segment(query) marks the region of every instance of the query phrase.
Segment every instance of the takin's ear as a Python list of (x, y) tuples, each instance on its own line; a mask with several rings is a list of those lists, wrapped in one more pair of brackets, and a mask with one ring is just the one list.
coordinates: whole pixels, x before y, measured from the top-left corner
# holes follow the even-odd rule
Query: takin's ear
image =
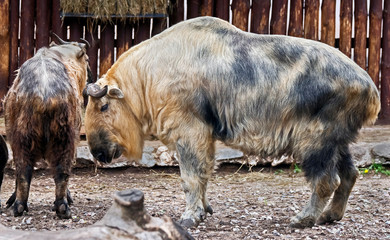
[(49, 45), (49, 47), (57, 46), (57, 45), (53, 40)]
[(108, 94), (111, 98), (115, 98), (120, 99), (124, 97), (124, 95), (122, 91), (117, 87), (115, 87), (111, 86), (110, 88), (109, 86)]

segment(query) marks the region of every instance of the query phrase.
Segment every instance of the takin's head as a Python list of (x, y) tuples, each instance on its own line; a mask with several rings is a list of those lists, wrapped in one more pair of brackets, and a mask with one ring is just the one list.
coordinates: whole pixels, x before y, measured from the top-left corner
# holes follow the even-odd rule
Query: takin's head
[(111, 162), (113, 158), (117, 158), (123, 153), (126, 157), (138, 159), (142, 157), (143, 139), (141, 124), (128, 103), (130, 97), (124, 94), (117, 84), (109, 83), (104, 77), (93, 84), (88, 84), (85, 91), (89, 98), (85, 116), (85, 128), (87, 140), (92, 154), (98, 161), (105, 163)]
[(81, 39), (82, 43), (78, 42), (69, 42), (65, 41), (55, 34), (53, 32), (52, 35), (56, 37), (59, 44), (56, 44), (54, 41), (50, 43), (49, 51), (58, 56), (67, 69), (69, 76), (75, 80), (78, 86), (79, 93), (81, 97), (82, 91), (85, 87), (86, 83), (92, 82), (92, 75), (91, 70), (89, 64), (89, 58), (87, 54), (87, 50), (90, 45), (85, 39)]

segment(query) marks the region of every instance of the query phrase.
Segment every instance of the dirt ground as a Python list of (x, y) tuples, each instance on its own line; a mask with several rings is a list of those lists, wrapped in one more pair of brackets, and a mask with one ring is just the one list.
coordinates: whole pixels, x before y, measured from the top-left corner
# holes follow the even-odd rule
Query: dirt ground
[[(188, 230), (197, 239), (390, 239), (390, 177), (370, 173), (361, 175), (356, 184), (351, 195), (346, 213), (342, 220), (333, 224), (305, 229), (293, 229), (288, 227), (289, 219), (301, 209), (308, 199), (310, 194), (309, 186), (305, 182), (302, 173), (294, 173), (291, 169), (283, 168), (254, 168), (250, 169), (236, 165), (230, 165), (224, 164), (216, 171), (209, 184), (208, 195), (215, 214), (209, 217), (196, 228)], [(156, 168), (152, 169), (134, 168), (109, 170), (98, 170), (96, 175), (92, 169), (75, 170), (70, 181), (70, 188), (75, 203), (71, 207), (73, 219), (65, 220), (57, 219), (51, 210), (54, 199), (54, 184), (50, 173), (46, 171), (35, 172), (31, 186), (29, 202), (29, 212), (21, 217), (15, 218), (4, 206), (7, 199), (14, 190), (14, 179), (12, 171), (6, 174), (1, 194), (2, 203), (0, 223), (13, 229), (53, 231), (80, 228), (92, 224), (101, 218), (112, 204), (112, 197), (113, 192), (130, 188), (141, 189), (145, 195), (145, 206), (148, 212), (154, 216), (168, 215), (177, 221), (185, 207), (184, 194), (181, 189), (178, 168)]]

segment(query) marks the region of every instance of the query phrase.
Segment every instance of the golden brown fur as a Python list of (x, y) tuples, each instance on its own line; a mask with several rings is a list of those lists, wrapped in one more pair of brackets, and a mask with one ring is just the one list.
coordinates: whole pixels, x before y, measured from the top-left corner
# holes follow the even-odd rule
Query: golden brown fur
[[(306, 208), (292, 220), (292, 226), (305, 227), (313, 225), (319, 218), (323, 223), (337, 220), (343, 213), (347, 199), (357, 175), (347, 145), (354, 141), (360, 128), (375, 121), (380, 108), (378, 91), (367, 73), (350, 59), (334, 48), (315, 41), (283, 36), (256, 35), (244, 32), (221, 20), (209, 17), (202, 17), (181, 23), (127, 51), (93, 87), (102, 90), (107, 86), (108, 91), (97, 97), (91, 97), (86, 112), (86, 132), (92, 154), (101, 161), (108, 162), (122, 152), (128, 157), (141, 158), (143, 141), (153, 135), (179, 153), (182, 185), (186, 195), (186, 210), (182, 216), (182, 225), (193, 225), (204, 219), (207, 212), (213, 212), (206, 198), (206, 186), (214, 165), (214, 141), (219, 140), (244, 152), (266, 156), (292, 155), (301, 162), (306, 177), (313, 187), (312, 199)], [(322, 212), (333, 191), (336, 195), (328, 210)], [(91, 87), (90, 96), (95, 95)]]

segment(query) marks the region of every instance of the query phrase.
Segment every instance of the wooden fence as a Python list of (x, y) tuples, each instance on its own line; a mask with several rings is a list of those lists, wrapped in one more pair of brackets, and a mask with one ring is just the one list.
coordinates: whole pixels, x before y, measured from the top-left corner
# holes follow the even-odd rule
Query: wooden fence
[[(135, 22), (130, 19), (125, 21), (113, 20), (112, 24), (97, 24), (91, 28), (90, 19), (83, 17), (67, 17), (61, 21), (60, 0), (0, 0), (0, 44), (1, 48), (0, 57), (0, 97), (5, 95), (15, 76), (15, 70), (25, 61), (33, 56), (35, 50), (49, 44), (51, 30), (61, 37), (71, 40), (78, 40), (82, 37), (86, 38), (92, 45), (88, 52), (91, 67), (95, 79), (107, 71), (117, 57), (129, 48), (158, 33), (170, 26), (185, 19), (206, 15), (218, 17), (226, 20), (245, 31), (262, 34), (281, 34), (317, 40), (338, 48), (368, 72), (381, 92), (381, 98), (382, 110), (379, 118), (385, 123), (390, 122), (390, 0), (358, 0), (272, 0), (196, 0), (170, 0), (171, 6), (168, 16), (151, 17), (143, 18)], [(336, 30), (338, 26), (340, 30), (340, 37), (336, 39)], [(336, 14), (336, 8), (340, 9), (340, 14)]]

